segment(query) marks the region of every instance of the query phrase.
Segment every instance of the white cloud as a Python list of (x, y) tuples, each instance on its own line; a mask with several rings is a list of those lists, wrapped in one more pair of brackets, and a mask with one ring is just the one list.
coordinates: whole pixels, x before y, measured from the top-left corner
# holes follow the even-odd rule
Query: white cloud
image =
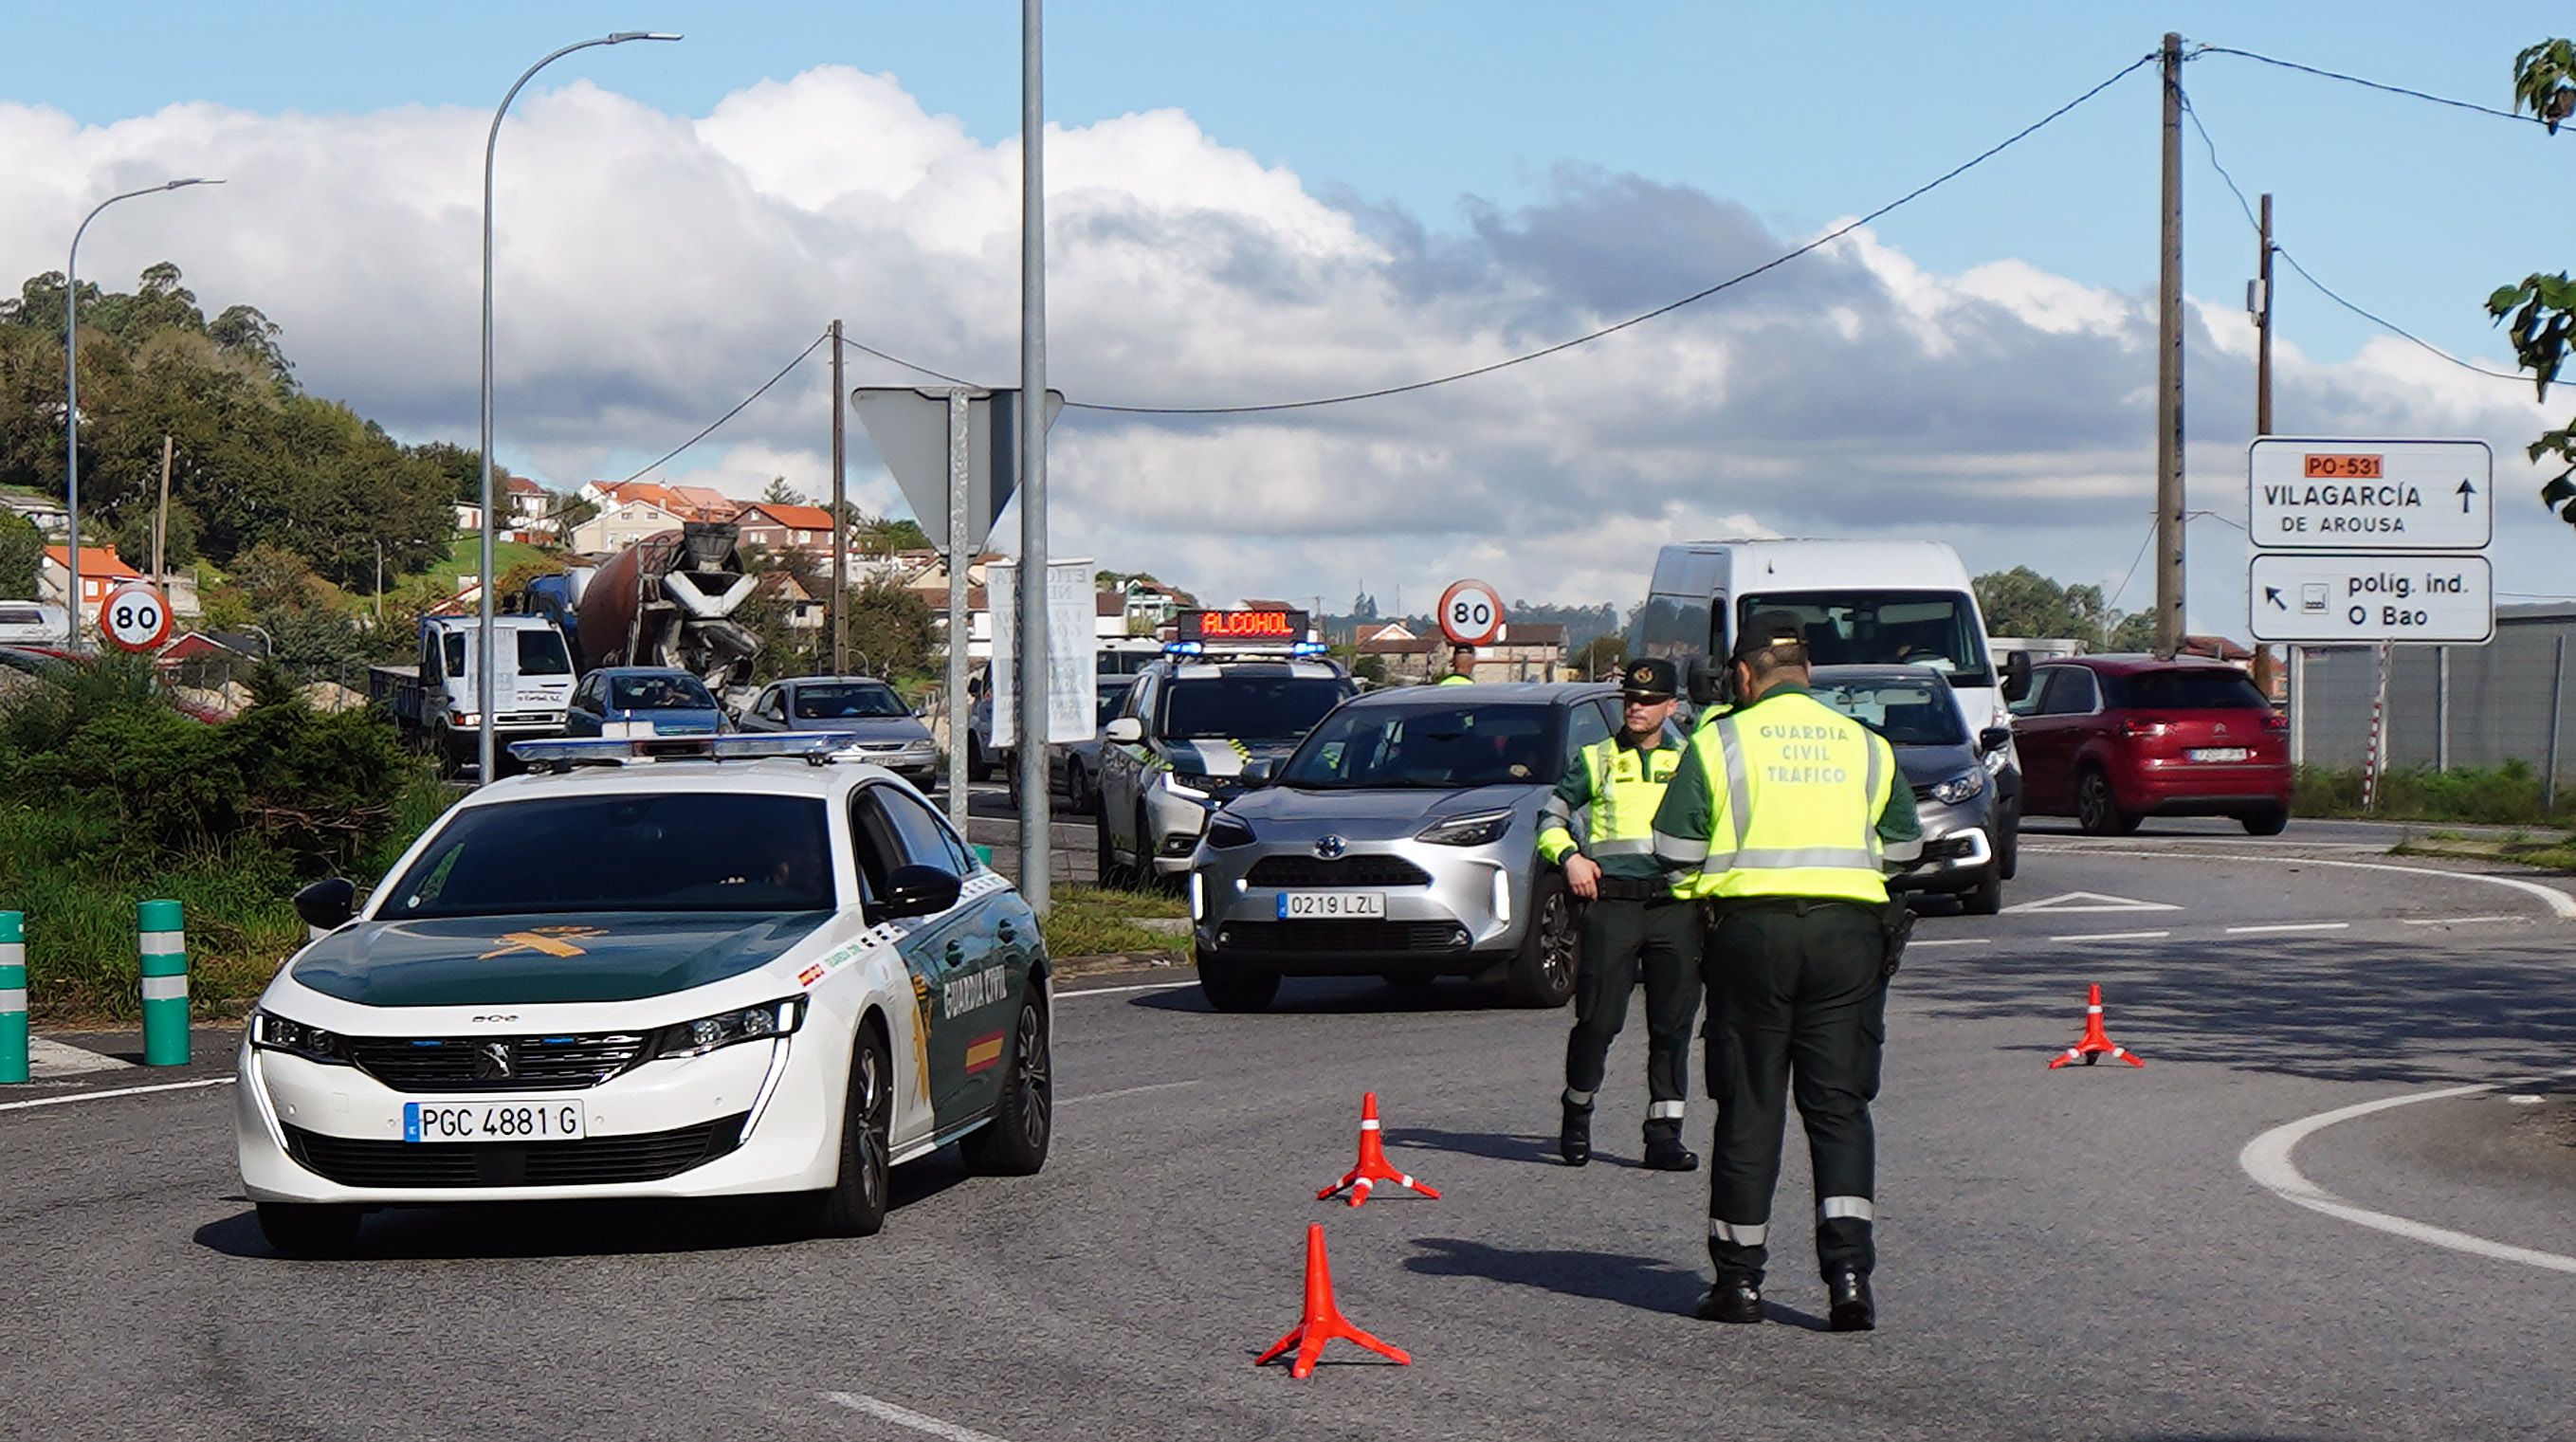
[[(1942, 536), (1979, 568), (2027, 564), (2068, 579), (2118, 582), (2152, 513), (2153, 295), (2082, 285), (2005, 255), (1948, 276), (1903, 253), (1900, 216), (1695, 306), (1581, 349), (1426, 393), (1264, 416), (1149, 419), (1070, 410), (1053, 435), (1055, 552), (1161, 572), (1210, 596), (1396, 594), (1419, 606), (1469, 572), (1529, 600), (1634, 601), (1657, 545), (1681, 537), (1751, 533)], [(559, 487), (626, 473), (730, 407), (838, 314), (856, 340), (993, 384), (1017, 379), (1018, 145), (982, 143), (885, 77), (834, 66), (736, 91), (703, 117), (667, 115), (585, 82), (524, 97), (500, 141), (498, 449)], [(1563, 168), (1544, 202), (1509, 211), (1471, 201), (1465, 231), (1431, 231), (1410, 215), (1327, 201), (1305, 178), (1224, 144), (1177, 110), (1049, 131), (1051, 380), (1078, 401), (1189, 405), (1296, 399), (1396, 384), (1505, 359), (1689, 293), (1793, 245), (1734, 201), (1634, 177)], [(192, 103), (89, 129), (53, 111), (0, 104), (0, 274), (57, 269), (64, 240), (92, 197), (182, 174), (224, 175), (230, 185), (120, 206), (84, 242), (84, 273), (121, 285), (152, 260), (176, 260), (209, 308), (249, 301), (280, 322), (303, 381), (415, 439), (474, 437), (483, 113), (454, 108), (265, 116)], [(2546, 415), (2524, 393), (2388, 340), (2336, 364), (2277, 350), (2282, 426), (2362, 434), (2478, 434), (2495, 440), (2509, 495), (2526, 471), (2518, 448)], [(667, 474), (753, 495), (774, 475), (823, 494), (828, 416), (820, 355)], [(2233, 301), (2193, 301), (2193, 505), (2241, 515), (2241, 447), (2250, 422), (2250, 336)], [(2233, 534), (2200, 528), (2193, 600), (2214, 630), (2242, 611)], [(872, 510), (902, 507), (854, 419), (851, 491)], [(2547, 547), (2517, 542), (2506, 589), (2550, 590)], [(852, 385), (921, 379), (853, 352)]]

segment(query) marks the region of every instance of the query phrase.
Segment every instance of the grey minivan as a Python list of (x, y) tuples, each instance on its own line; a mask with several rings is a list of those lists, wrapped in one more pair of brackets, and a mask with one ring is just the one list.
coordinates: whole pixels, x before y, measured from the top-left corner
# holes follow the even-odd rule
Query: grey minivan
[(1538, 809), (1579, 748), (1610, 735), (1619, 723), (1617, 689), (1605, 685), (1512, 683), (1382, 689), (1346, 702), (1320, 721), (1285, 762), (1247, 767), (1248, 790), (1216, 813), (1190, 862), (1189, 897), (1201, 988), (1220, 1011), (1256, 1011), (1270, 1004), (1283, 976), (1379, 975), (1393, 985), (1418, 985), (1446, 975), (1502, 981), (1517, 1004), (1554, 1008), (1572, 995), (1579, 939), (1574, 907), (1560, 872), (1540, 862), (1534, 849)]

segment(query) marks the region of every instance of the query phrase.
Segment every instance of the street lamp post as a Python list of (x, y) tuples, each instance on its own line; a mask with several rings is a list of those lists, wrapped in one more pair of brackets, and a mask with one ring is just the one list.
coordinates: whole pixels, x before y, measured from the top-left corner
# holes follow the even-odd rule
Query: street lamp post
[(108, 206), (127, 199), (204, 184), (223, 184), (222, 179), (184, 178), (109, 197), (92, 209), (77, 228), (69, 250), (66, 269), (67, 439), (66, 505), (67, 527), (66, 650), (78, 651), (81, 613), (78, 479), (77, 324), (77, 255), (79, 243), (88, 225)]
[(494, 235), (493, 219), (494, 165), (499, 127), (516, 95), (542, 68), (577, 50), (638, 40), (679, 41), (681, 35), (655, 32), (618, 32), (559, 48), (530, 66), (512, 85), (494, 112), (487, 138), (484, 172), (482, 251), (482, 298), (480, 402), (480, 584), (477, 665), (478, 785), (489, 784), (495, 775), (496, 751), (493, 679), (495, 663), (495, 527), (493, 475)]

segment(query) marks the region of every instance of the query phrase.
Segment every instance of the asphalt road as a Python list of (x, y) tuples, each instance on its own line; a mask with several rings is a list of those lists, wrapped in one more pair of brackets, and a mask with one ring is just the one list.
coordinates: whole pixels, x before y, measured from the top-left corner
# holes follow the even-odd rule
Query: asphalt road
[[(1643, 1172), (1622, 1096), (1644, 1105), (1638, 1025), (1622, 1038), (1598, 1130), (1604, 1158), (1578, 1172), (1549, 1158), (1565, 1014), (1512, 1011), (1464, 984), (1399, 995), (1371, 983), (1290, 983), (1273, 1015), (1218, 1016), (1165, 975), (1083, 980), (1061, 1000), (1058, 1150), (1038, 1179), (971, 1179), (944, 1156), (899, 1173), (899, 1211), (873, 1241), (792, 1242), (755, 1206), (456, 1207), (376, 1216), (358, 1259), (294, 1264), (269, 1255), (236, 1188), (223, 1086), (0, 1111), (13, 1323), (0, 1378), (0, 1436), (343, 1437), (1250, 1438), (1947, 1437), (2304, 1438), (2567, 1435), (2576, 1412), (2576, 1165), (2564, 1089), (2517, 1080), (2576, 1062), (2570, 909), (2532, 891), (2279, 842), (2032, 837), (2003, 917), (1926, 916), (1893, 995), (1882, 1130), (1880, 1332), (1831, 1336), (1796, 1221), (1811, 1203), (1795, 1138), (1780, 1195), (1771, 1326), (1723, 1328), (1687, 1316), (1704, 1278), (1704, 1178)], [(1337, 1348), (1311, 1380), (1249, 1363), (1296, 1320), (1303, 1229), (1323, 1222), (1344, 1309), (1415, 1358), (1404, 1370)], [(1384, 1195), (1355, 1211), (1313, 1197), (1350, 1165), (1361, 1091), (1379, 1092), (1391, 1156), (1445, 1195)], [(2274, 1128), (2341, 1107), (2501, 1080), (2515, 1085), (2362, 1115), (2309, 1132), (2291, 1154), (2305, 1206), (2258, 1182), (2239, 1154)], [(2079, 1033), (2086, 982), (2104, 985), (2111, 1033), (2149, 1066), (2044, 1069)]]

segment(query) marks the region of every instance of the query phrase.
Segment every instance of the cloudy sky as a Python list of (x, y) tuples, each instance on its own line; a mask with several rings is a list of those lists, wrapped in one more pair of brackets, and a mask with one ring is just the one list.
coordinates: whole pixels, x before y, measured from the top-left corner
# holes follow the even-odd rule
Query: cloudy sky
[[(1651, 309), (1774, 258), (1934, 178), (2114, 74), (2177, 25), (2188, 38), (2501, 106), (2514, 50), (2542, 35), (2525, 6), (2467, 6), (2428, 34), (2419, 8), (2345, 4), (1981, 5), (1972, 24), (1947, 7), (1459, 3), (1268, 8), (1102, 1), (1056, 4), (1048, 33), (1050, 380), (1074, 401), (1051, 438), (1055, 553), (1157, 572), (1208, 594), (1429, 600), (1468, 573), (1530, 600), (1633, 603), (1658, 544), (1722, 533), (1942, 537), (1980, 570), (2022, 564), (2152, 601), (2140, 553), (2152, 524), (2157, 87), (2145, 70), (1968, 175), (1811, 255), (1609, 339), (1456, 385), (1346, 405), (1250, 416), (1132, 416), (1082, 407), (1256, 405), (1400, 384), (1511, 358)], [(0, 277), (56, 269), (79, 216), (101, 196), (185, 174), (228, 183), (118, 206), (83, 241), (83, 275), (121, 285), (152, 260), (177, 261), (209, 310), (248, 301), (282, 324), (302, 381), (414, 439), (474, 440), (481, 146), (492, 105), (517, 70), (556, 45), (618, 28), (686, 30), (686, 42), (582, 51), (523, 93), (499, 146), (499, 456), (557, 488), (627, 475), (742, 400), (838, 315), (855, 341), (990, 384), (1017, 383), (1017, 6), (855, 3), (98, 4), (19, 12), (0, 82)], [(2497, 283), (2570, 263), (2566, 136), (2214, 54), (2187, 66), (2184, 84), (2239, 185), (2276, 193), (2283, 243), (2329, 286), (2456, 356), (2513, 369), (2477, 305)], [(2284, 433), (2487, 437), (2498, 450), (2500, 591), (2565, 594), (2576, 539), (2539, 509), (2521, 445), (2576, 404), (2454, 366), (2282, 275), (2275, 411)], [(2253, 336), (2241, 302), (2256, 243), (2197, 134), (2186, 150), (2190, 410), (2193, 628), (2242, 633)], [(829, 389), (819, 353), (662, 475), (750, 495), (779, 473), (810, 494), (828, 489)], [(854, 418), (850, 486), (871, 510), (904, 509)], [(854, 352), (852, 385), (920, 379)]]

